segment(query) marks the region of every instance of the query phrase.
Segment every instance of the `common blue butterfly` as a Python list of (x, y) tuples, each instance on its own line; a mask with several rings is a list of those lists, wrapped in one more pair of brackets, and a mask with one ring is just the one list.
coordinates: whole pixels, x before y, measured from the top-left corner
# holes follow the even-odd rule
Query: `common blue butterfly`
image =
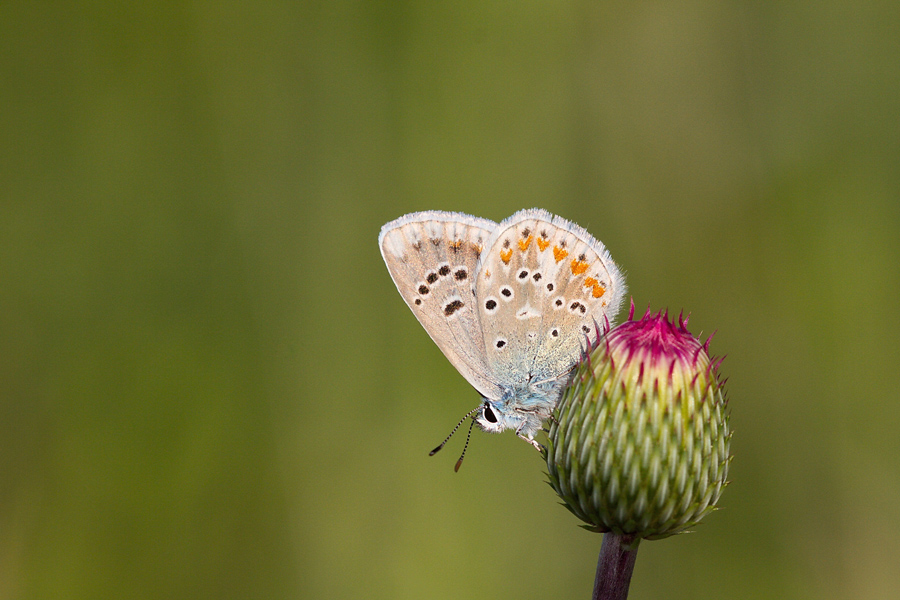
[(429, 211), (409, 214), (383, 225), (379, 238), (381, 253), (398, 291), (433, 340), (468, 382), (482, 395), (482, 403), (466, 415), (460, 423), (471, 416), (485, 432), (513, 429), (519, 437), (541, 450), (534, 436), (555, 407), (571, 371), (585, 347), (586, 336), (594, 338), (614, 319), (626, 291), (624, 278), (603, 244), (577, 225), (541, 209), (521, 210), (500, 223), (460, 213)]

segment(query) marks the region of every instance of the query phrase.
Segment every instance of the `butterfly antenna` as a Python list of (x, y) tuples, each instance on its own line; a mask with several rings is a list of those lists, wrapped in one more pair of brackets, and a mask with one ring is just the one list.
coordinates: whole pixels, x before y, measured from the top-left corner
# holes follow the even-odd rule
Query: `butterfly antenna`
[(468, 446), (475, 420), (473, 419), (470, 425), (463, 451), (454, 468), (454, 472), (458, 472), (460, 468), (462, 463)]
[[(443, 442), (430, 452), (428, 456), (432, 456), (442, 449), (444, 446), (455, 433), (466, 419), (468, 419), (471, 415), (479, 410), (482, 406), (478, 406), (467, 413), (457, 424)], [(474, 425), (474, 419), (473, 422)], [(470, 429), (471, 432), (471, 426)]]

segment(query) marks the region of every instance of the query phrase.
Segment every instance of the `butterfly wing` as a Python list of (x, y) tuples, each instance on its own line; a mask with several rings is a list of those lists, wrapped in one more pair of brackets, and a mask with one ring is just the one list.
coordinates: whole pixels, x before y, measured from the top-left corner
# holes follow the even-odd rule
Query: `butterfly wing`
[(568, 372), (576, 361), (584, 345), (586, 335), (595, 336), (595, 321), (602, 326), (607, 319), (612, 320), (617, 313), (625, 292), (624, 278), (603, 244), (577, 225), (538, 208), (518, 212), (502, 222), (493, 232), (481, 257), (476, 293), (489, 369), (500, 381), (511, 385), (557, 378)]
[(428, 211), (406, 215), (385, 225), (379, 235), (379, 246), (391, 276), (401, 295), (429, 335), (459, 372), (485, 397), (496, 398), (501, 394), (497, 382), (489, 376), (479, 315), (475, 305), (474, 289), (479, 258), (497, 225), (492, 221), (463, 214), (440, 211)]

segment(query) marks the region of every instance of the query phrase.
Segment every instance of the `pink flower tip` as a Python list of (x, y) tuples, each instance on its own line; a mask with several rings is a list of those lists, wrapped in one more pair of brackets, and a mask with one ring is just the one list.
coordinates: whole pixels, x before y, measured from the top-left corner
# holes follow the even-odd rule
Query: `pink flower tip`
[(687, 320), (682, 313), (675, 319), (670, 320), (668, 310), (652, 313), (649, 307), (642, 318), (633, 321), (633, 302), (632, 310), (628, 320), (616, 327), (607, 334), (605, 340), (610, 354), (614, 356), (624, 356), (629, 360), (636, 357), (647, 362), (650, 367), (664, 365), (669, 366), (676, 362), (688, 368), (696, 368), (700, 364), (707, 365), (709, 360), (708, 344), (703, 344), (693, 336), (687, 328)]

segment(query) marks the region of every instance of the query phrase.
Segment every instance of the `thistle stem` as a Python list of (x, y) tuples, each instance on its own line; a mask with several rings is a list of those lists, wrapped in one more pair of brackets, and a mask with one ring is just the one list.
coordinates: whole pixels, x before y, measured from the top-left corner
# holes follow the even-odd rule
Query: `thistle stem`
[(609, 533), (604, 534), (599, 556), (593, 592), (592, 600), (626, 600), (635, 562), (640, 538), (634, 535)]

